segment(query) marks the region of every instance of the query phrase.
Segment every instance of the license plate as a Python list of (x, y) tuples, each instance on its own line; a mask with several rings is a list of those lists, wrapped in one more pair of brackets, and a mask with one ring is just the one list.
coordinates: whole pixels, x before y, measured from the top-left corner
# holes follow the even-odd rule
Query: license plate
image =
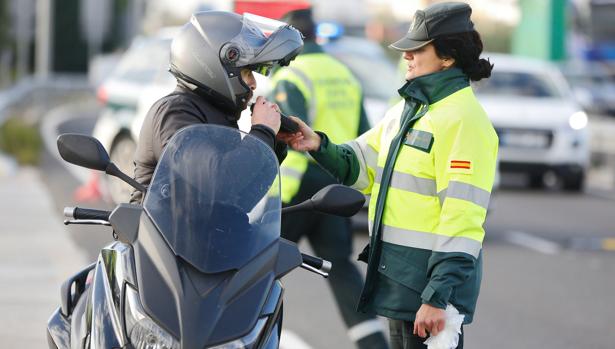
[(550, 138), (547, 133), (541, 132), (513, 132), (508, 131), (502, 132), (499, 136), (500, 140), (500, 144), (505, 147), (535, 148), (547, 148), (550, 144)]

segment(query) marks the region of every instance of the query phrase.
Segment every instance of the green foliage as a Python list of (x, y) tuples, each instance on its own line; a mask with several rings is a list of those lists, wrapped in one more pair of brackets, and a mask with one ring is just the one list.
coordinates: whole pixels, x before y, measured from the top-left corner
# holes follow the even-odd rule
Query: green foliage
[(0, 128), (0, 149), (15, 158), (20, 165), (38, 165), (42, 148), (42, 139), (36, 125), (27, 123), (22, 118), (11, 118), (4, 123)]

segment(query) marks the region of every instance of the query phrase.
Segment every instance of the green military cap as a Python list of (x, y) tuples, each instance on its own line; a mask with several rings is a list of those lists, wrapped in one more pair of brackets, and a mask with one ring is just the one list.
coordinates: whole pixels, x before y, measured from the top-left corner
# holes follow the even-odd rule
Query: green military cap
[(472, 10), (468, 4), (459, 2), (445, 2), (434, 4), (422, 10), (416, 11), (408, 33), (401, 39), (390, 45), (390, 48), (401, 51), (409, 51), (417, 49), (428, 44), (433, 41), (436, 37), (449, 34), (468, 32), (474, 30), (474, 26), (470, 18)]

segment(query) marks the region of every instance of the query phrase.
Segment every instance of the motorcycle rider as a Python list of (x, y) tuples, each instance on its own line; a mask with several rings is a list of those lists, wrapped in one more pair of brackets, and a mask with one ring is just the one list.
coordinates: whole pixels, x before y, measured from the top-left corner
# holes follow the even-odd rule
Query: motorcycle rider
[[(267, 75), (275, 65), (287, 65), (300, 51), (303, 45), (300, 32), (282, 22), (248, 14), (242, 16), (234, 13), (221, 11), (205, 11), (194, 14), (172, 41), (169, 71), (177, 78), (177, 87), (173, 92), (154, 103), (147, 115), (141, 129), (135, 157), (134, 179), (143, 185), (148, 186), (164, 147), (177, 131), (184, 127), (196, 124), (214, 124), (238, 128), (237, 122), (242, 111), (247, 107), (256, 87), (255, 72)], [(286, 155), (286, 145), (275, 140), (280, 127), (280, 116), (278, 106), (260, 96), (256, 100), (251, 119), (251, 134), (272, 147), (281, 163)], [(131, 203), (140, 202), (143, 194), (135, 190), (132, 194)]]

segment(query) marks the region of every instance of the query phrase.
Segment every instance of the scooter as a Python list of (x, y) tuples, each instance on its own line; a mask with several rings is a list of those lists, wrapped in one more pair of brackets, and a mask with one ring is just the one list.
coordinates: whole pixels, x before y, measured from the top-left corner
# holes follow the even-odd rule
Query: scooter
[(77, 208), (65, 208), (66, 224), (94, 224), (112, 227), (115, 241), (101, 250), (97, 261), (66, 280), (61, 287), (61, 304), (48, 321), (47, 334), (49, 348), (133, 348), (162, 349), (197, 348), (226, 349), (278, 348), (282, 326), (283, 291), (281, 277), (300, 266), (327, 278), (332, 263), (301, 253), (295, 244), (280, 237), (281, 216), (289, 212), (310, 210), (343, 216), (352, 216), (363, 207), (364, 196), (355, 190), (339, 185), (327, 186), (302, 204), (281, 208), (279, 167), (275, 154), (265, 143), (236, 129), (211, 125), (199, 125), (182, 128), (168, 143), (157, 166), (150, 185), (146, 188), (122, 172), (111, 162), (105, 149), (95, 138), (76, 134), (62, 134), (57, 141), (59, 153), (66, 162), (116, 176), (144, 193), (143, 205), (121, 204), (111, 211)]

